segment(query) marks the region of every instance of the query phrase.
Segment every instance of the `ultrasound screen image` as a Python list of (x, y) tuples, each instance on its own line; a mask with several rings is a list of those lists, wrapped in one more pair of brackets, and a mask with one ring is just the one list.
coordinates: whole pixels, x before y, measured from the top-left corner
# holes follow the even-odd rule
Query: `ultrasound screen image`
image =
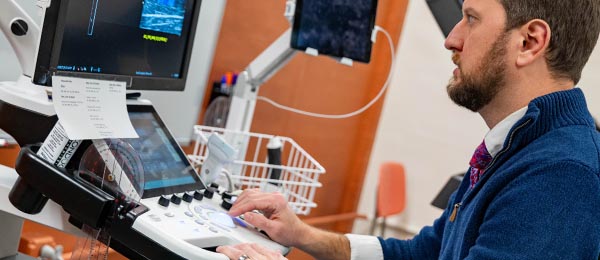
[(58, 61), (56, 67), (58, 71), (79, 72), (133, 76), (169, 78), (177, 79), (181, 78), (187, 44), (191, 26), (194, 1), (187, 0), (73, 0), (68, 3)]
[(140, 28), (150, 30), (177, 35), (181, 35), (182, 28), (185, 15), (185, 0), (144, 0), (140, 24)]
[(357, 61), (370, 62), (371, 48), (372, 44), (370, 38), (374, 25), (376, 9), (377, 4), (376, 0), (298, 0), (297, 3), (292, 35), (292, 48), (303, 50), (310, 48), (316, 49), (319, 53), (339, 57), (346, 57)]
[(185, 157), (181, 152), (178, 147), (173, 145), (173, 140), (171, 140), (167, 131), (155, 118), (153, 114), (148, 112), (130, 112), (129, 115), (132, 123), (140, 138), (126, 140), (140, 156), (144, 170), (145, 181), (144, 190), (161, 189), (176, 186), (196, 183), (197, 179), (194, 177), (196, 174)]

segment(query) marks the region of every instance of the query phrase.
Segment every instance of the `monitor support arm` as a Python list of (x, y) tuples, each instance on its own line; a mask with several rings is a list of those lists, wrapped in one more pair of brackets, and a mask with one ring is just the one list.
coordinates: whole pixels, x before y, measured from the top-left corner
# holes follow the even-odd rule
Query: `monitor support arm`
[(288, 29), (274, 42), (255, 59), (250, 64), (243, 72), (241, 72), (234, 87), (230, 110), (227, 120), (226, 127), (228, 129), (244, 132), (249, 132), (253, 117), (259, 87), (289, 62), (295, 55), (298, 52), (290, 47), (291, 33), (291, 29)]
[[(291, 60), (298, 51), (290, 47), (291, 37), (291, 28), (289, 28), (281, 35), (266, 49), (248, 65), (245, 70), (238, 75), (237, 81), (234, 87), (229, 111), (225, 128), (240, 133), (248, 133), (252, 123), (259, 87), (268, 80)], [(225, 141), (237, 150), (237, 158), (245, 158), (248, 144), (248, 140), (242, 135), (229, 133), (224, 136)], [(295, 11), (295, 0), (287, 0), (284, 16), (291, 24)], [(239, 165), (235, 165), (230, 168), (231, 173), (235, 175), (241, 174), (243, 168)]]

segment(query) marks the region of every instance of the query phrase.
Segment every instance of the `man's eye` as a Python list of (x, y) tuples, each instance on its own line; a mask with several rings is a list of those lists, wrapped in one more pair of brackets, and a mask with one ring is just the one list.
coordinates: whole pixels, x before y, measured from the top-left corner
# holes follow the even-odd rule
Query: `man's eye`
[(474, 22), (475, 19), (476, 18), (470, 15), (467, 15), (466, 18), (467, 18), (467, 22), (470, 24)]

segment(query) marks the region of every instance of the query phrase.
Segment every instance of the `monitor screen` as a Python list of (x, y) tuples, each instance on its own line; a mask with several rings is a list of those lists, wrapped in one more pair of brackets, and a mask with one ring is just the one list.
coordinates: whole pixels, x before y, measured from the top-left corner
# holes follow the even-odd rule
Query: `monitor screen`
[(349, 58), (353, 60), (368, 63), (370, 60), (372, 45), (371, 38), (372, 31), (374, 27), (377, 5), (377, 0), (297, 0), (292, 33), (291, 48), (298, 49), (304, 51), (308, 48), (316, 49), (321, 54), (342, 58)]
[(51, 85), (51, 75), (64, 75), (126, 81), (130, 89), (143, 90), (183, 90), (185, 83), (200, 3), (199, 0), (55, 0), (46, 13), (34, 79), (37, 84)]
[(200, 181), (199, 177), (191, 165), (186, 156), (157, 114), (155, 110), (151, 106), (137, 105), (129, 105), (128, 110), (131, 121), (140, 138), (133, 139), (125, 139), (139, 155), (144, 169), (144, 198), (153, 197), (165, 194), (181, 193), (182, 192), (196, 190), (204, 188)]

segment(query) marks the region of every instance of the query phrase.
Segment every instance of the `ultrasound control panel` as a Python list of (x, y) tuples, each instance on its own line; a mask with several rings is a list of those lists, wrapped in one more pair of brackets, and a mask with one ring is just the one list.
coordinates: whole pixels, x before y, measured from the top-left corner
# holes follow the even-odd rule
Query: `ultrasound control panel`
[(144, 168), (144, 192), (141, 202), (148, 210), (137, 217), (131, 228), (186, 259), (218, 259), (225, 256), (213, 252), (218, 246), (252, 242), (280, 252), (285, 255), (290, 249), (274, 242), (263, 232), (248, 224), (241, 217), (231, 217), (227, 213), (240, 193), (229, 193), (215, 184), (205, 187), (194, 169), (152, 106), (136, 105), (129, 105), (128, 109), (132, 123), (140, 138), (127, 140), (139, 154)]
[(246, 222), (242, 218), (229, 216), (227, 212), (236, 196), (213, 187), (209, 187), (205, 189), (144, 199), (142, 203), (151, 210), (137, 218), (133, 226), (136, 231), (151, 236), (153, 240), (169, 248), (183, 257), (189, 259), (200, 259), (204, 253), (199, 251), (200, 248), (211, 251), (222, 245), (233, 245), (241, 243), (257, 243), (268, 248), (279, 251), (284, 255), (288, 253), (289, 249), (270, 240), (268, 236)]

